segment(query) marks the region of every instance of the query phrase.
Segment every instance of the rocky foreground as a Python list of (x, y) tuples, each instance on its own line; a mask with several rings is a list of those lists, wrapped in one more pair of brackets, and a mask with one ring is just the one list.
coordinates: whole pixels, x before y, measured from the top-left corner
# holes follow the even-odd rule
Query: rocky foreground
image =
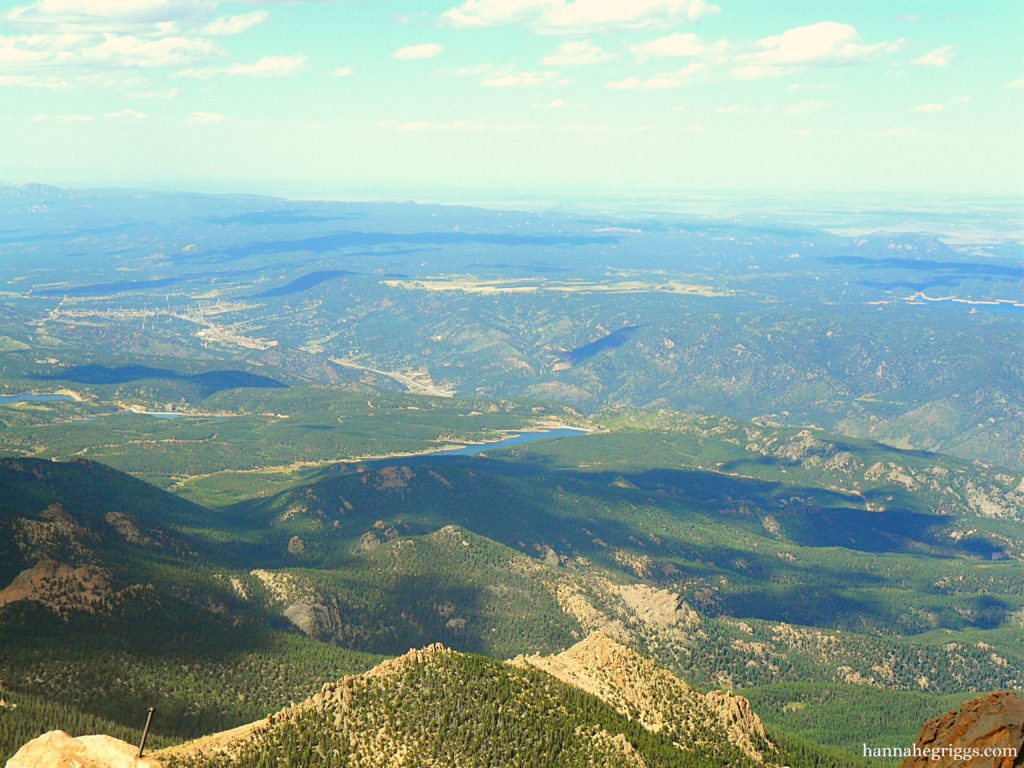
[(7, 768), (162, 768), (160, 761), (150, 757), (137, 758), (138, 747), (108, 736), (96, 735), (74, 738), (61, 731), (52, 731), (35, 739), (27, 744), (7, 762)]
[[(382, 663), (365, 673), (325, 684), (316, 695), (258, 721), (137, 759), (137, 747), (106, 736), (78, 737), (54, 730), (26, 744), (7, 764), (8, 768), (252, 768), (290, 764), (367, 768), (459, 765), (463, 768), (529, 766), (645, 768), (656, 765), (779, 767), (793, 762), (773, 741), (745, 698), (721, 691), (700, 693), (644, 656), (598, 632), (558, 655), (521, 656), (503, 663), (433, 645)], [(926, 722), (916, 743), (921, 756), (907, 758), (901, 768), (1018, 768), (1024, 764), (1024, 698), (1004, 690), (964, 703), (959, 710)], [(1004, 751), (998, 756), (982, 754), (993, 747)], [(941, 746), (947, 751), (936, 759), (933, 752)], [(978, 756), (963, 761), (973, 749)]]
[(924, 726), (916, 742), (921, 754), (906, 758), (900, 768), (960, 768), (965, 765), (971, 768), (1015, 768), (1024, 765), (1024, 698), (1014, 692), (1000, 690), (964, 703), (958, 711), (945, 714), (928, 721)]
[(385, 662), (367, 672), (326, 684), (316, 695), (259, 721), (153, 754), (136, 762), (136, 747), (107, 737), (72, 738), (58, 731), (47, 734), (22, 747), (7, 768), (203, 768), (264, 765), (267, 756), (310, 764), (378, 767), (443, 765), (480, 766), (572, 765), (641, 768), (658, 762), (665, 754), (691, 755), (698, 765), (775, 765), (775, 749), (746, 699), (725, 692), (701, 693), (640, 654), (597, 632), (559, 655), (522, 657), (503, 663), (433, 645)]

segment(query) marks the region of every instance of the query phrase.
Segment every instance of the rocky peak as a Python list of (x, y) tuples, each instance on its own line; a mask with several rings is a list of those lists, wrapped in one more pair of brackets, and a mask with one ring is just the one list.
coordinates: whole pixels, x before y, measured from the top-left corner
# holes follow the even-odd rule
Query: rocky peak
[(705, 697), (709, 707), (719, 718), (728, 735), (730, 741), (748, 755), (757, 760), (759, 756), (759, 746), (769, 741), (762, 722), (745, 697), (722, 691), (710, 691)]
[(745, 698), (717, 691), (706, 695), (694, 690), (682, 680), (641, 654), (596, 631), (561, 654), (546, 657), (537, 655), (517, 658), (510, 663), (517, 666), (532, 666), (562, 681), (598, 697), (626, 716), (637, 721), (648, 730), (664, 733), (685, 749), (714, 735), (737, 748), (756, 762), (764, 762), (764, 751), (772, 749), (762, 723)]
[(439, 659), (451, 656), (454, 652), (446, 646), (440, 643), (435, 643), (418, 649), (413, 649), (401, 656), (383, 662), (365, 673), (365, 677), (386, 676), (399, 674), (411, 666), (430, 663)]

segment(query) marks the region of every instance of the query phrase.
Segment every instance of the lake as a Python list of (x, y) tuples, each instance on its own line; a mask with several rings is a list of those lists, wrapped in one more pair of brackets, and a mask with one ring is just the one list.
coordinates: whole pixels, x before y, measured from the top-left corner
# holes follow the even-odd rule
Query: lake
[(424, 454), (420, 454), (417, 456), (454, 456), (477, 455), (483, 453), (541, 440), (547, 440), (571, 437), (577, 437), (588, 434), (588, 430), (565, 427), (542, 431), (519, 432), (501, 440), (487, 443), (467, 445), (463, 447), (450, 449), (443, 449)]

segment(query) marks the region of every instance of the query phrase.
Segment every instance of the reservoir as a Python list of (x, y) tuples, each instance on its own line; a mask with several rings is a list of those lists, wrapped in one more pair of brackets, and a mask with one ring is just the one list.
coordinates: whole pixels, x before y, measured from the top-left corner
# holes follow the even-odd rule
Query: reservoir
[(582, 436), (588, 434), (588, 430), (566, 427), (561, 427), (549, 430), (518, 432), (498, 441), (467, 445), (459, 448), (445, 449), (418, 455), (421, 456), (459, 456), (474, 455), (537, 441)]

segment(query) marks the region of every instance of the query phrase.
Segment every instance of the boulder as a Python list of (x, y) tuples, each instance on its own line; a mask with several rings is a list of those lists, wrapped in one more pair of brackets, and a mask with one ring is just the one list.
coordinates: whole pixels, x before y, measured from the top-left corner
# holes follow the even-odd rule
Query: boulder
[(7, 768), (162, 768), (161, 763), (151, 757), (136, 758), (138, 747), (114, 738), (101, 735), (73, 737), (62, 731), (57, 730), (48, 732), (24, 745), (6, 764)]
[[(935, 718), (925, 723), (915, 744), (915, 754), (903, 759), (902, 768), (957, 768), (968, 764), (973, 768), (1015, 768), (1024, 765), (1024, 698), (1011, 691), (997, 691), (964, 703), (959, 710)], [(998, 750), (1001, 754), (984, 754), (986, 750)], [(965, 761), (966, 750), (971, 750), (971, 757)]]

